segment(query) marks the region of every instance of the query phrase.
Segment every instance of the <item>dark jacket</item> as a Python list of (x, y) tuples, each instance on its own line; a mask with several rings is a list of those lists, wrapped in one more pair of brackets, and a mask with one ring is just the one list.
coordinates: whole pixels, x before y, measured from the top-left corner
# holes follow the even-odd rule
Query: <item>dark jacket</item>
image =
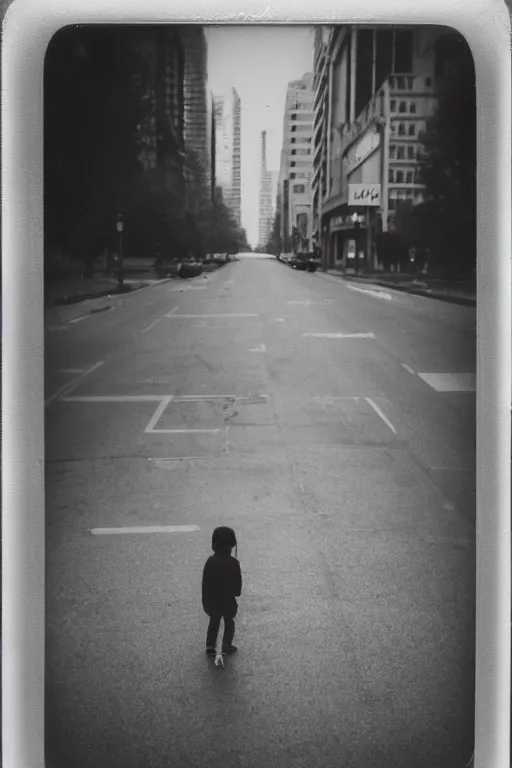
[(235, 598), (241, 594), (242, 584), (242, 579), (239, 561), (228, 553), (218, 552), (209, 557), (204, 567), (202, 581), (202, 602), (203, 608), (207, 614), (218, 613), (235, 615), (237, 611), (237, 602)]

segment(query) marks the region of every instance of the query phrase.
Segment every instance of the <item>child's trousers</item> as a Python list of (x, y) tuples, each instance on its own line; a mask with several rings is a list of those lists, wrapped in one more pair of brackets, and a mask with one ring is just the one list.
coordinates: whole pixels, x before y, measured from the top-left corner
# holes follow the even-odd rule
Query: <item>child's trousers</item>
[(214, 613), (210, 615), (210, 620), (207, 632), (206, 645), (212, 647), (216, 645), (217, 638), (221, 619), (224, 618), (224, 625), (223, 646), (231, 646), (233, 641), (235, 630), (235, 624), (233, 616), (231, 614), (225, 615), (218, 613)]

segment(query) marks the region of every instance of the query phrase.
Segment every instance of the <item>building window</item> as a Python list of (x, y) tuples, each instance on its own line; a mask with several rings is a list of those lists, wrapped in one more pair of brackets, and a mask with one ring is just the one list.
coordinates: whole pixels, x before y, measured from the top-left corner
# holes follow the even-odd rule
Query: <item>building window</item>
[(399, 112), (402, 113), (406, 113), (407, 109), (407, 104), (405, 101), (401, 101), (399, 105)]
[(396, 173), (396, 177), (395, 179), (396, 183), (403, 183), (404, 181), (404, 172), (401, 170), (397, 170)]
[(414, 123), (410, 123), (408, 127), (408, 135), (411, 136), (415, 136), (416, 134), (416, 126)]
[(413, 145), (409, 145), (407, 148), (407, 155), (408, 159), (414, 159), (415, 157), (415, 146)]
[(425, 83), (427, 87), (431, 87), (432, 85), (432, 78), (428, 77), (425, 79)]
[(390, 145), (389, 150), (389, 155), (390, 159), (395, 159), (396, 157), (396, 145)]
[(297, 174), (295, 173), (290, 173), (290, 179), (295, 179)]
[(397, 145), (397, 152), (396, 157), (399, 161), (405, 159), (405, 148), (403, 145), (399, 145), (398, 147)]
[(410, 102), (409, 109), (409, 110), (411, 114), (416, 114), (416, 103), (414, 102)]
[(414, 171), (412, 170), (408, 170), (406, 173), (406, 183), (409, 184), (413, 184), (414, 182)]
[(290, 163), (290, 167), (292, 167), (292, 168), (296, 167), (296, 163), (293, 161), (291, 162)]
[(291, 132), (295, 132), (297, 130), (297, 126), (292, 126), (291, 128)]
[(389, 183), (393, 183), (394, 181), (394, 173), (393, 169), (390, 168), (388, 174), (388, 179)]
[(293, 156), (297, 154), (297, 150), (296, 149), (292, 149), (294, 150), (291, 150), (290, 154)]
[(290, 141), (291, 141), (292, 145), (294, 143), (296, 143), (296, 138), (294, 137), (292, 137)]
[(392, 112), (396, 112), (396, 107), (397, 103), (396, 100), (391, 100), (390, 105), (390, 111)]
[(293, 187), (293, 192), (297, 194), (304, 194), (305, 192), (305, 185), (303, 184), (295, 184)]
[(398, 135), (401, 136), (405, 136), (406, 134), (405, 124), (403, 123), (399, 123), (398, 128)]
[(296, 114), (292, 114), (291, 116), (291, 120), (294, 121), (297, 119), (297, 115)]

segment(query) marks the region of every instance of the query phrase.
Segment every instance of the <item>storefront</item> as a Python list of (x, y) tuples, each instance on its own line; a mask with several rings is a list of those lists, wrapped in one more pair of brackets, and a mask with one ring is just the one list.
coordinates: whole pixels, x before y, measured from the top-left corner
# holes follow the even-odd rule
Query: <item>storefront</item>
[[(330, 199), (324, 209), (324, 240), (325, 262), (327, 268), (339, 268), (342, 264), (346, 265), (350, 244), (357, 239), (359, 250), (364, 250), (364, 258), (369, 268), (373, 268), (376, 262), (375, 249), (376, 236), (382, 227), (381, 199), (383, 159), (381, 126), (373, 121), (362, 136), (348, 145), (341, 158), (341, 192), (336, 199)], [(352, 217), (355, 212), (359, 215), (358, 227), (356, 230)]]

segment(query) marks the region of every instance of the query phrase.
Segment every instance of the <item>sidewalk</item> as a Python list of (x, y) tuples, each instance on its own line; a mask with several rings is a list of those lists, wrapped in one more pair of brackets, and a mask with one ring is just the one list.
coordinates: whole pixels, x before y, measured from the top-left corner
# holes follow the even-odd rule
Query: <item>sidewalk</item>
[[(119, 294), (117, 278), (104, 276), (99, 276), (94, 278), (87, 278), (73, 277), (46, 281), (44, 288), (45, 309), (55, 306), (67, 305), (80, 302), (88, 299), (97, 298), (110, 295)], [(135, 278), (124, 278), (125, 294), (158, 282), (154, 275), (147, 273), (146, 275)]]
[(476, 291), (474, 287), (463, 281), (457, 281), (452, 283), (436, 278), (431, 278), (425, 275), (417, 276), (393, 273), (355, 274), (349, 273), (345, 274), (340, 270), (327, 270), (327, 273), (342, 279), (377, 285), (409, 293), (472, 307), (476, 306)]

